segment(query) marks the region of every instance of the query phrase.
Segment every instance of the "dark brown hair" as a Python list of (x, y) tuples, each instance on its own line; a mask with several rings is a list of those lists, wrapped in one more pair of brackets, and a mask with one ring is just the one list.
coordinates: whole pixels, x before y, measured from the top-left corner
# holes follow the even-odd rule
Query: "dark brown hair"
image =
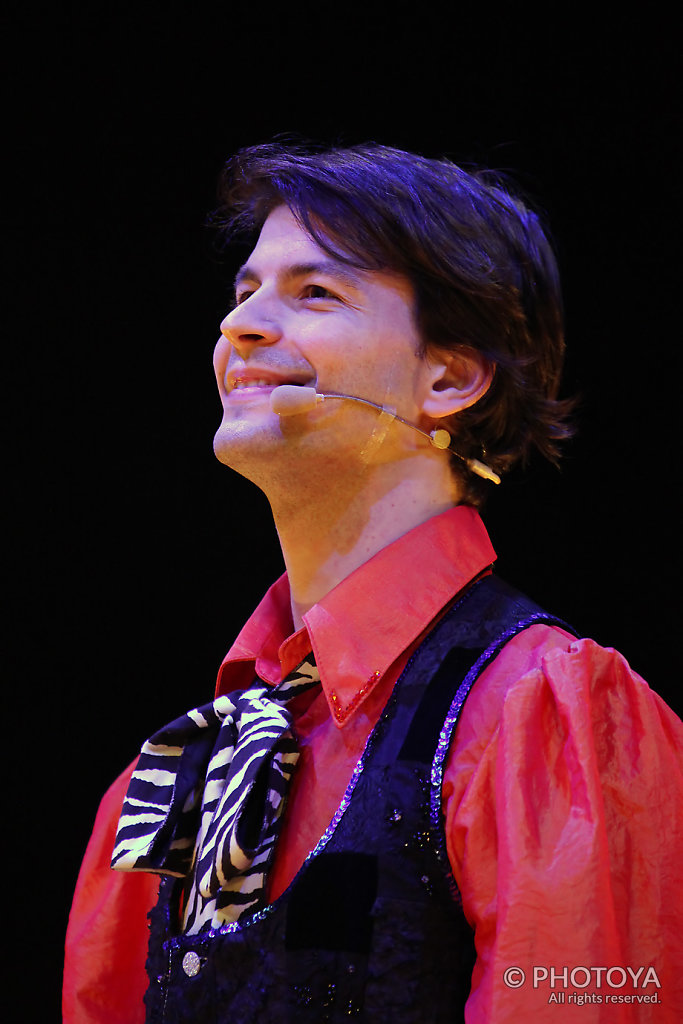
[[(469, 173), (448, 160), (429, 159), (374, 143), (320, 151), (310, 146), (270, 144), (243, 149), (226, 163), (221, 181), (220, 206), (213, 219), (226, 240), (242, 234), (256, 234), (273, 208), (286, 203), (310, 236), (326, 253), (362, 269), (397, 273), (412, 282), (416, 300), (415, 318), (425, 352), (433, 347), (453, 350), (464, 346), (480, 351), (496, 368), (490, 390), (476, 404), (445, 421), (462, 456), (482, 459), (500, 474), (519, 460), (524, 461), (533, 447), (556, 464), (559, 440), (572, 435), (567, 419), (573, 403), (557, 399), (564, 354), (562, 302), (556, 259), (538, 214), (495, 175), (482, 169)], [(480, 505), (487, 485), (468, 471), (461, 460), (453, 456), (452, 465), (465, 484), (465, 500)]]

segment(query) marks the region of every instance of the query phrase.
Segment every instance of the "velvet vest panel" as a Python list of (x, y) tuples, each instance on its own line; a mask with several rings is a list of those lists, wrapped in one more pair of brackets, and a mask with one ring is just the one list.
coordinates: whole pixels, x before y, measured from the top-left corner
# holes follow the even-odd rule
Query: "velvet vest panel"
[(447, 612), (409, 660), (369, 740), (334, 819), (288, 889), (275, 902), (222, 929), (188, 936), (177, 933), (179, 881), (163, 879), (158, 902), (150, 917), (149, 987), (145, 999), (149, 1024), (315, 1024), (354, 1021), (365, 1024), (452, 1024), (462, 1021), (475, 957), (472, 931), (465, 918), (447, 858), (441, 811), (441, 780), (450, 742), (465, 698), (476, 678), (512, 635), (537, 622), (568, 626), (490, 574), (473, 584)]

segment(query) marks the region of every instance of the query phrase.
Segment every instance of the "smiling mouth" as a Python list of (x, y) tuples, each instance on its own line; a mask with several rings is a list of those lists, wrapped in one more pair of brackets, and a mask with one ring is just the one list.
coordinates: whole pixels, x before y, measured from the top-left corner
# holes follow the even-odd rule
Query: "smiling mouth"
[(275, 379), (268, 377), (261, 378), (249, 376), (250, 377), (234, 377), (231, 384), (228, 389), (228, 394), (241, 393), (246, 395), (250, 393), (260, 393), (269, 392), (282, 385), (303, 386), (307, 383), (302, 380), (288, 379)]

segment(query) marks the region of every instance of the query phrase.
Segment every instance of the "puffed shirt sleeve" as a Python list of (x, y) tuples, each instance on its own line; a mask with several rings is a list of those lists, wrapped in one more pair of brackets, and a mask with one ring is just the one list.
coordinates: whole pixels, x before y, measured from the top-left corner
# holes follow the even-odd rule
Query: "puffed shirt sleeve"
[(137, 759), (113, 783), (101, 801), (92, 835), (81, 866), (67, 928), (63, 994), (63, 1024), (143, 1024), (145, 1017), (143, 998), (147, 985), (145, 966), (148, 939), (147, 914), (156, 901), (160, 877), (145, 872), (119, 873), (111, 870), (110, 864), (122, 803)]
[(478, 680), (465, 704), (445, 772), (442, 790), (448, 852), (467, 918), (474, 928), (477, 959), (465, 1017), (467, 1024), (496, 1024), (524, 1020), (554, 1024), (580, 1016), (582, 1024), (679, 1022), (681, 1010), (680, 965), (683, 961), (681, 945), (682, 729), (680, 720), (615, 651), (601, 648), (591, 640), (551, 639), (546, 627), (532, 627), (516, 647), (512, 643)]

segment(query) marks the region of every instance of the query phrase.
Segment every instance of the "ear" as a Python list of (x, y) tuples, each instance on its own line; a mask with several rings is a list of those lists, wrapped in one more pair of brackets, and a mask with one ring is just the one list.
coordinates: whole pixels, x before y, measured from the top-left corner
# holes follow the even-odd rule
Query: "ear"
[(438, 349), (430, 350), (425, 357), (425, 375), (423, 379), (422, 412), (433, 420), (449, 416), (473, 405), (487, 392), (493, 379), (495, 367), (486, 357), (474, 349), (466, 347), (453, 351)]

